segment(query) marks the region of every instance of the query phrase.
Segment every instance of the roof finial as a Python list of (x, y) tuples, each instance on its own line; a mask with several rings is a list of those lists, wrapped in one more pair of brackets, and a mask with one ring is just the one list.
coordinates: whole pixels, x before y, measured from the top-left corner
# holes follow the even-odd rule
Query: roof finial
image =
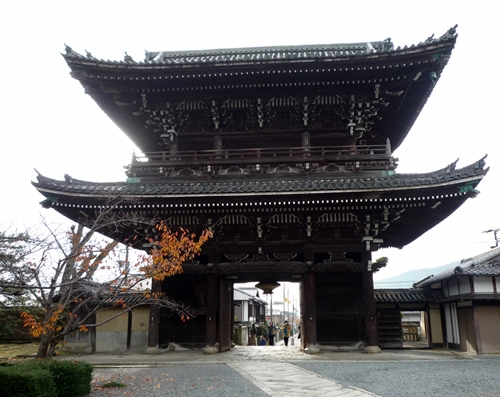
[(124, 62), (129, 63), (134, 63), (134, 61), (132, 57), (125, 52)]
[(456, 37), (457, 33), (456, 32), (458, 25), (457, 23), (455, 26), (451, 28), (443, 35), (438, 39), (440, 40), (447, 40)]
[(394, 44), (392, 42), (390, 37), (383, 41), (383, 51), (389, 51), (393, 49), (394, 48)]
[(86, 55), (88, 59), (96, 59), (89, 51), (85, 50), (86, 51)]

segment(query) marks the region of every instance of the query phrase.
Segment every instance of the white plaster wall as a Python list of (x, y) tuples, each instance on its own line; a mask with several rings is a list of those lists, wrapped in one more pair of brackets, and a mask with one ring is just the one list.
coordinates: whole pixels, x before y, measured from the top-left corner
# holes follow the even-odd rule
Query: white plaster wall
[(494, 291), (493, 285), (493, 281), (491, 277), (474, 277), (473, 279), (474, 285), (474, 289), (475, 293), (493, 293)]
[(471, 292), (470, 283), (470, 281), (468, 277), (461, 277), (459, 280), (460, 294), (466, 294)]
[(442, 290), (446, 297), (449, 297), (448, 284), (448, 282), (447, 281), (443, 281), (442, 284)]
[(458, 280), (456, 279), (451, 279), (448, 281), (449, 291), (449, 295), (451, 296), (455, 296), (459, 294), (458, 285)]
[(242, 307), (242, 321), (248, 321), (248, 313), (249, 313), (248, 309), (249, 303), (248, 301), (244, 301)]

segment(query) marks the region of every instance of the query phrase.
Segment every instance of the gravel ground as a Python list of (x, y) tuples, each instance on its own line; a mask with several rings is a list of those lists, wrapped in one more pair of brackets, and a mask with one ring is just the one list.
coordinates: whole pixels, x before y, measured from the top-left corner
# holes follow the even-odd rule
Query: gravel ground
[(500, 357), (484, 357), (480, 358), (468, 358), (446, 361), (437, 361), (363, 362), (294, 362), (293, 364), (338, 382), (345, 386), (353, 386), (361, 388), (384, 397), (467, 397), (471, 396), (480, 397), (500, 397)]
[[(184, 365), (161, 367), (133, 368), (95, 368), (90, 397), (117, 396), (151, 397), (158, 396), (200, 397), (204, 396), (231, 397), (239, 396), (252, 397), (263, 397), (268, 395), (228, 366), (212, 364), (213, 365)], [(112, 381), (127, 384), (125, 388), (101, 388), (102, 385)]]
[[(380, 361), (358, 362), (308, 361), (291, 362), (295, 365), (347, 386), (358, 387), (384, 397), (500, 397), (500, 357), (465, 357), (442, 361)], [(184, 365), (148, 367), (94, 368), (93, 392), (87, 397), (122, 396), (147, 397), (163, 396), (196, 397), (208, 396), (227, 397), (233, 396), (263, 397), (268, 395), (233, 369), (223, 364), (209, 364), (199, 365), (188, 364)], [(126, 388), (101, 388), (104, 384), (112, 381), (126, 384)]]

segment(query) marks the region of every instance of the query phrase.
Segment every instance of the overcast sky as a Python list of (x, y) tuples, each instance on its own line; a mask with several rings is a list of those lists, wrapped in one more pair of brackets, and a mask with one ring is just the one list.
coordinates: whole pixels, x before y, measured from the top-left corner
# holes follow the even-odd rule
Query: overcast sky
[(433, 34), (439, 36), (458, 23), (458, 41), (449, 63), (423, 111), (403, 144), (394, 154), (399, 160), (398, 173), (428, 172), (443, 168), (460, 157), (458, 167), (466, 166), (488, 154), (487, 163), (491, 170), (479, 187), (481, 194), (464, 205), (445, 221), (402, 250), (379, 250), (373, 257), (389, 256), (389, 264), (375, 278), (385, 278), (416, 268), (434, 267), (486, 251), (494, 242), (492, 233), (484, 235), (484, 230), (500, 227), (498, 204), (500, 161), (499, 129), (497, 118), (500, 113), (498, 73), (499, 61), (497, 14), (492, 1), (459, 2), (455, 1), (291, 1), (117, 1), (103, 0), (79, 2), (31, 1), (3, 1), (0, 11), (1, 63), (2, 79), (0, 145), (1, 192), (0, 226), (36, 223), (40, 212), (58, 222), (63, 218), (52, 210), (42, 210), (38, 203), (43, 199), (30, 184), (36, 177), (35, 168), (44, 175), (59, 179), (68, 174), (77, 179), (92, 181), (121, 181), (125, 179), (123, 166), (130, 163), (133, 145), (85, 93), (80, 83), (70, 77), (69, 70), (61, 54), (65, 43), (84, 55), (86, 50), (97, 58), (121, 60), (126, 50), (135, 60), (144, 60), (144, 51), (201, 49), (276, 45), (341, 43), (385, 40), (388, 36), (398, 46), (417, 44)]

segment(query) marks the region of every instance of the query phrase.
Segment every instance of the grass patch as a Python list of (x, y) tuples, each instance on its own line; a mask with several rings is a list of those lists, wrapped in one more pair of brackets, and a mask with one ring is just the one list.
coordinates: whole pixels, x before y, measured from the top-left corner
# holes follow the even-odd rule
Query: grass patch
[[(22, 358), (34, 358), (38, 352), (39, 342), (21, 343), (10, 343), (0, 343), (0, 361), (5, 359)], [(64, 347), (63, 342), (57, 346), (57, 350), (56, 355), (70, 356), (72, 355), (64, 351), (63, 352), (59, 351)]]
[(116, 382), (112, 381), (114, 382), (110, 382), (103, 385), (100, 387), (107, 388), (123, 388), (127, 386), (127, 385), (122, 383)]
[(32, 356), (36, 355), (38, 349), (39, 343), (35, 342), (36, 343), (4, 343), (0, 344), (0, 358), (12, 358), (20, 356)]

